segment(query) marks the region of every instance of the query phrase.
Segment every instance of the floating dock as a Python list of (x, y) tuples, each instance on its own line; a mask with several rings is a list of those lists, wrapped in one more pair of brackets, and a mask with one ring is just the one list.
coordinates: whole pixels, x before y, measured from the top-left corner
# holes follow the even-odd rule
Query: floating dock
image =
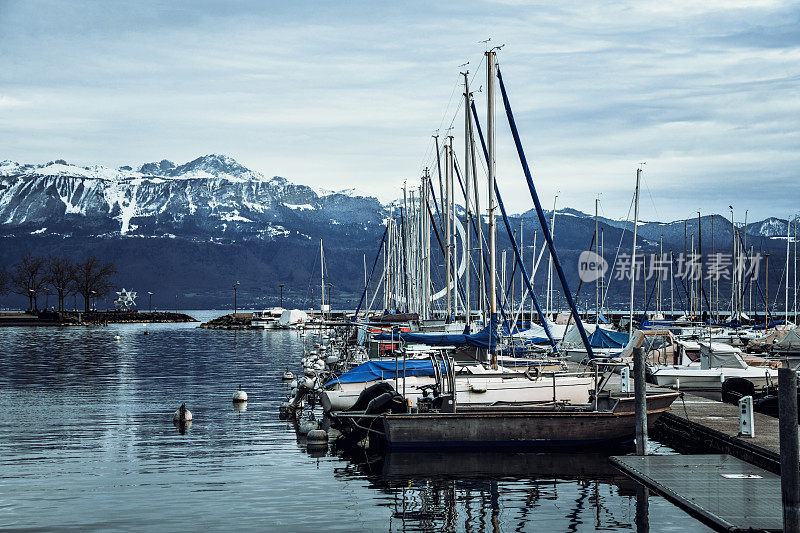
[(673, 404), (671, 411), (665, 413), (656, 423), (652, 436), (684, 453), (707, 453), (711, 452), (729, 454), (776, 474), (780, 474), (780, 458), (779, 419), (760, 413), (754, 413), (754, 421), (755, 437), (739, 437), (739, 406), (724, 403), (684, 392), (684, 397)]
[(619, 456), (610, 458), (612, 463), (634, 479), (657, 492), (714, 528), (727, 531), (781, 531), (783, 526), (782, 519), (781, 481), (779, 476), (729, 455), (711, 455)]

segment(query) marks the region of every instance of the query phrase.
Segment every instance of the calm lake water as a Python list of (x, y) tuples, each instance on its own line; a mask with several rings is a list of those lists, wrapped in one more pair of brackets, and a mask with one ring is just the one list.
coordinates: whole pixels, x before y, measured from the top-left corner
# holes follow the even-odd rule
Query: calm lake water
[[(322, 458), (310, 455), (290, 424), (278, 420), (278, 404), (286, 398), (280, 376), (287, 367), (296, 370), (302, 343), (293, 332), (213, 331), (196, 329), (196, 323), (78, 328), (0, 328), (0, 528), (14, 530), (135, 530), (184, 531), (199, 528), (211, 530), (369, 531), (636, 531), (637, 485), (614, 470), (600, 454), (397, 454), (373, 463), (329, 451)], [(659, 496), (649, 496), (648, 517), (652, 531), (709, 531), (704, 526)], [(185, 401), (195, 420), (183, 436), (172, 425), (172, 413)], [(230, 399), (240, 383), (250, 398), (245, 412), (235, 410)], [(223, 312), (193, 312), (203, 321)]]

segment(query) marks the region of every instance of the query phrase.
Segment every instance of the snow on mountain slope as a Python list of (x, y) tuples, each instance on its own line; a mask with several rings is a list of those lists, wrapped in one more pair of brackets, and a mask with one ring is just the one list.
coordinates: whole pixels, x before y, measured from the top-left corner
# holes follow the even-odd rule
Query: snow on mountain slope
[(294, 184), (281, 177), (266, 178), (263, 174), (248, 169), (229, 157), (221, 155), (207, 155), (178, 166), (167, 160), (145, 164), (134, 170), (130, 167), (115, 169), (101, 166), (81, 167), (59, 160), (43, 165), (23, 165), (10, 161), (0, 161), (0, 225), (4, 230), (46, 226), (52, 233), (134, 236), (153, 236), (167, 234), (204, 239), (225, 235), (231, 238), (257, 238), (271, 240), (293, 236), (308, 238), (305, 234), (316, 224), (328, 222), (333, 218), (342, 223), (363, 225), (379, 224), (383, 216), (383, 206), (374, 198), (338, 195), (319, 195), (310, 187)]

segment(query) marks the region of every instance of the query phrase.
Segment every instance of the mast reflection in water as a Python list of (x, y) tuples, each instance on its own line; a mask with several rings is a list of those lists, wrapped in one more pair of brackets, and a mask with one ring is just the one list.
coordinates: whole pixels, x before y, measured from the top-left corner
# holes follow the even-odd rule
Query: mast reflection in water
[(711, 531), (661, 498), (653, 498), (653, 506), (649, 505), (647, 490), (617, 471), (603, 454), (488, 452), (446, 453), (392, 453), (369, 462), (354, 450), (344, 454), (353, 464), (337, 470), (337, 477), (343, 480), (364, 475), (371, 481), (373, 488), (391, 496), (384, 504), (391, 508), (390, 531), (563, 531), (647, 531), (650, 511), (656, 515), (652, 523), (673, 531)]
[[(368, 463), (362, 454), (350, 458), (331, 448), (306, 452), (305, 439), (298, 439), (292, 424), (278, 419), (279, 406), (288, 391), (280, 376), (287, 368), (296, 372), (303, 341), (292, 331), (218, 331), (197, 329), (194, 324), (129, 325), (80, 328), (0, 328), (0, 478), (2, 482), (0, 530), (134, 530), (181, 531), (200, 526), (207, 530), (244, 531), (532, 531), (631, 531), (636, 529), (636, 487), (611, 468), (602, 455), (500, 454), (488, 453), (443, 455), (400, 454)], [(659, 496), (650, 496), (648, 519), (654, 531), (699, 531), (704, 527)], [(184, 401), (194, 417), (190, 428), (174, 427), (172, 414)], [(231, 397), (240, 387), (248, 393), (247, 410), (236, 410)], [(208, 312), (193, 315), (204, 321), (224, 313)]]

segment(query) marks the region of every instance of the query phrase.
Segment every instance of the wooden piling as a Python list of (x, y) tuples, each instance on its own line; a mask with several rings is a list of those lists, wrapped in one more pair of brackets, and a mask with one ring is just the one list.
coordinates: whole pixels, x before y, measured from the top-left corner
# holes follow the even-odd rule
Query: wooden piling
[(647, 425), (646, 388), (645, 365), (645, 356), (642, 347), (633, 348), (634, 370), (634, 390), (636, 433), (636, 451), (638, 455), (647, 455), (647, 438), (648, 440)]
[(797, 377), (793, 369), (783, 367), (779, 369), (779, 417), (781, 480), (784, 531), (800, 532), (800, 466), (800, 445), (798, 434)]

